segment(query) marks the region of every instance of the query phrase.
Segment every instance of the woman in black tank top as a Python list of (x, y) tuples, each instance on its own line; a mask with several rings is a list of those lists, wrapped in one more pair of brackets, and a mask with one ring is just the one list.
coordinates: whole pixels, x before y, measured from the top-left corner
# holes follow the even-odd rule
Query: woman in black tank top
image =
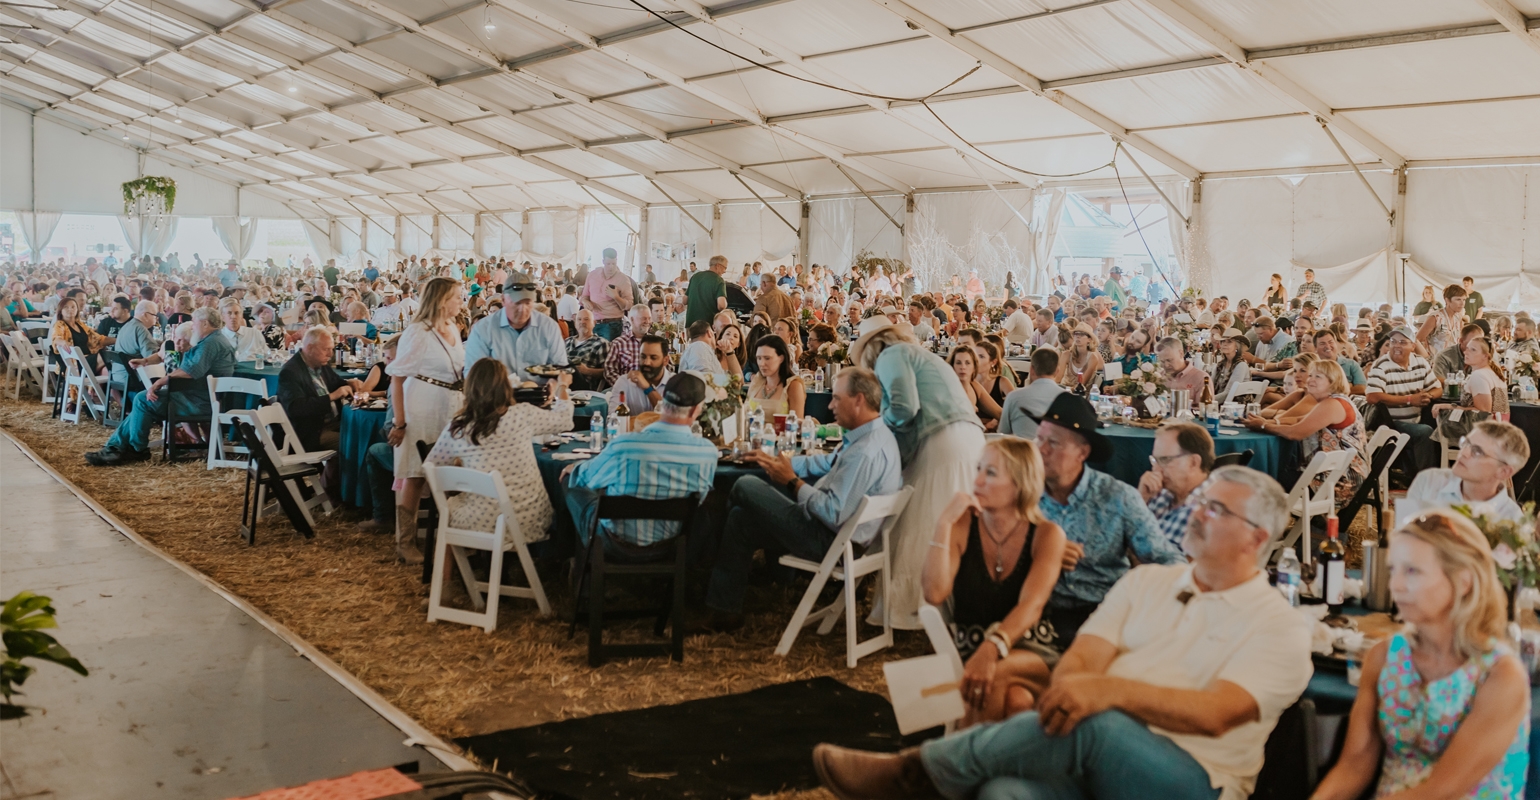
[(951, 607), (953, 636), (965, 665), (961, 689), (967, 709), (961, 725), (999, 720), (1033, 707), (1036, 696), (1046, 689), (1050, 668), (1058, 661), (1058, 642), (1052, 624), (1045, 619), (1045, 606), (1059, 576), (1065, 545), (1064, 531), (1041, 515), (1038, 505), (1043, 489), (1043, 466), (1033, 441), (1009, 437), (988, 443), (981, 457), (972, 493), (959, 493), (941, 515), (921, 580), (928, 604)]

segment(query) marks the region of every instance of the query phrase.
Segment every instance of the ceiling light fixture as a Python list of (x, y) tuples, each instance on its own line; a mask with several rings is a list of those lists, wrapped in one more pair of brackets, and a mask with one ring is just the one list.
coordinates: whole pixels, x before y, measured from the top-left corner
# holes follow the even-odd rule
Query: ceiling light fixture
[(495, 31), (496, 27), (490, 15), (491, 7), (489, 3), (486, 8), (484, 23), (484, 30), (489, 34)]

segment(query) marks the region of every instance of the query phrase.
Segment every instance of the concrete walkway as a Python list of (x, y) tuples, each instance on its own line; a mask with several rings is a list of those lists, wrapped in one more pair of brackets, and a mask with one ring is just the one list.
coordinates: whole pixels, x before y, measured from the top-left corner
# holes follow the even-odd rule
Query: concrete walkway
[(426, 772), (444, 767), (423, 749), (403, 745), (408, 736), (256, 620), (168, 561), (124, 537), (5, 437), (0, 439), (0, 600), (25, 589), (53, 598), (61, 627), (52, 633), (92, 672), (86, 679), (55, 665), (42, 664), (25, 685), (23, 703), (47, 710), (23, 720), (0, 723), (0, 798), (230, 798), (364, 770), (415, 762)]

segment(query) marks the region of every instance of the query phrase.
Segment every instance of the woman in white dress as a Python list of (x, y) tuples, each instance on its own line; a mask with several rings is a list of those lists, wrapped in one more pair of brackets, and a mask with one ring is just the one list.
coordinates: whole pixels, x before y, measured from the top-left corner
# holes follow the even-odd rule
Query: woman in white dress
[(465, 303), (460, 281), (442, 277), (429, 280), (422, 291), (420, 310), (400, 337), (396, 357), (386, 370), (391, 377), (391, 403), (393, 418), (387, 439), (395, 451), (395, 476), (397, 504), (396, 545), (397, 555), (408, 564), (420, 564), (423, 557), (416, 544), (417, 510), (425, 482), (416, 442), (435, 442), (461, 404), (465, 352), (456, 322)]
[[(458, 466), (501, 475), (508, 490), (518, 528), (526, 542), (544, 540), (553, 519), (553, 509), (545, 490), (534, 490), (542, 484), (531, 440), (533, 436), (568, 431), (573, 427), (573, 405), (567, 395), (571, 376), (563, 373), (553, 385), (556, 398), (549, 409), (516, 402), (506, 366), (494, 359), (484, 358), (472, 365), (465, 380), (465, 403), (439, 437), (428, 457), (429, 464)], [(448, 499), (449, 525), (466, 530), (493, 531), (501, 510), (492, 499), (474, 495), (461, 495)], [(507, 529), (511, 535), (515, 520), (509, 520)]]

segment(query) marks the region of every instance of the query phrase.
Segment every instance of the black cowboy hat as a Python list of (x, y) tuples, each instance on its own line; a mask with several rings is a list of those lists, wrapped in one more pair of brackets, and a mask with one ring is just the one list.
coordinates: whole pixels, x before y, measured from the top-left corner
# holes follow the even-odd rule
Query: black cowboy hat
[(1091, 447), (1090, 462), (1104, 462), (1110, 460), (1113, 454), (1113, 446), (1111, 440), (1098, 431), (1102, 426), (1092, 406), (1086, 399), (1074, 394), (1066, 392), (1057, 396), (1052, 402), (1046, 413), (1040, 417), (1032, 417), (1037, 423), (1050, 422), (1073, 431), (1083, 437)]

